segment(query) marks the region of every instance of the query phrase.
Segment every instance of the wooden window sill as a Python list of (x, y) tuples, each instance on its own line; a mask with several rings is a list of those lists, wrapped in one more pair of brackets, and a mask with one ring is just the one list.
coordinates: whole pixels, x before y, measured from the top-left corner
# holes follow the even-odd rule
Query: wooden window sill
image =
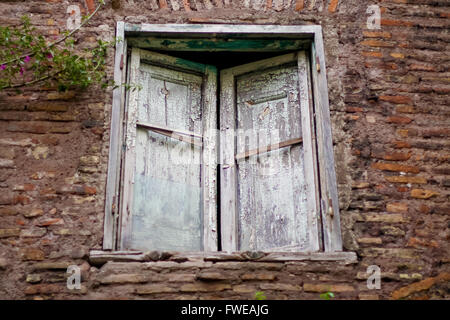
[(312, 252), (308, 253), (302, 252), (245, 252), (172, 252), (152, 251), (148, 252), (136, 251), (113, 251), (91, 250), (89, 256), (90, 264), (97, 265), (101, 265), (109, 261), (118, 262), (140, 262), (163, 261), (172, 261), (176, 262), (195, 261), (199, 260), (216, 262), (223, 261), (231, 261), (242, 262), (246, 261), (261, 262), (318, 261), (332, 261), (341, 262), (347, 264), (357, 263), (357, 257), (355, 252)]

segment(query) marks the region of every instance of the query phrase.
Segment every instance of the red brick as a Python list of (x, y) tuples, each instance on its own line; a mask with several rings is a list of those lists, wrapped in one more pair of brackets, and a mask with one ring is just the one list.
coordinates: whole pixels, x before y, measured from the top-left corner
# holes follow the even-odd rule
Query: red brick
[(6, 130), (10, 132), (21, 132), (38, 134), (42, 134), (46, 133), (50, 130), (51, 124), (52, 123), (38, 122), (19, 121), (17, 122), (10, 122), (7, 126)]
[(377, 47), (391, 47), (395, 46), (391, 43), (379, 40), (375, 40), (371, 39), (372, 40), (365, 40), (360, 43), (360, 44), (364, 46)]
[(296, 0), (295, 10), (298, 11), (299, 11), (303, 10), (304, 6), (304, 0)]
[(391, 56), (394, 58), (400, 59), (404, 59), (405, 57), (405, 55), (401, 53), (393, 52), (394, 53), (390, 53), (390, 57)]
[(95, 5), (94, 0), (85, 0), (87, 7), (89, 11), (89, 13), (93, 13), (95, 9)]
[(417, 113), (417, 111), (413, 106), (409, 105), (398, 105), (396, 108), (396, 112), (401, 113)]
[(62, 224), (65, 222), (62, 219), (58, 218), (56, 219), (51, 219), (45, 220), (37, 224), (37, 226), (41, 227), (45, 227), (57, 224)]
[(31, 198), (24, 195), (16, 195), (14, 198), (14, 204), (20, 204), (25, 205), (31, 203), (32, 199)]
[(438, 248), (439, 246), (438, 242), (434, 240), (428, 240), (412, 237), (408, 240), (408, 242), (407, 246), (410, 247), (429, 247)]
[(434, 284), (441, 282), (446, 282), (450, 281), (450, 272), (441, 272), (437, 277), (433, 277), (429, 278), (423, 280), (398, 289), (394, 291), (391, 295), (392, 298), (397, 300), (398, 299), (406, 298), (407, 297), (414, 293), (430, 289)]
[(359, 107), (357, 107), (347, 106), (345, 110), (346, 112), (350, 113), (363, 112), (364, 110), (363, 108)]
[(386, 19), (380, 19), (380, 24), (384, 26), (404, 26), (409, 27), (413, 26), (413, 23), (409, 21), (398, 20)]
[(339, 0), (331, 0), (329, 6), (328, 5), (328, 10), (330, 13), (334, 13), (336, 10), (339, 3)]
[(161, 9), (168, 9), (168, 5), (166, 0), (158, 0), (160, 8)]
[(379, 96), (379, 98), (380, 100), (394, 103), (399, 104), (411, 104), (412, 102), (411, 98), (406, 96), (402, 96), (394, 95), (396, 96), (386, 95), (381, 95), (383, 96)]
[(395, 183), (404, 183), (421, 184), (425, 184), (427, 183), (427, 179), (422, 177), (414, 176), (385, 176), (385, 179), (390, 182)]
[(386, 122), (390, 123), (403, 124), (409, 124), (413, 120), (407, 117), (399, 116), (391, 116), (386, 119)]
[(373, 163), (371, 166), (372, 168), (386, 171), (403, 172), (418, 173), (420, 172), (420, 168), (415, 166), (402, 165), (391, 163), (386, 163), (376, 162), (378, 163)]
[(413, 71), (435, 71), (437, 70), (433, 67), (435, 66), (420, 64), (411, 64), (410, 66), (409, 64), (409, 69)]
[(366, 57), (379, 57), (379, 58), (383, 57), (383, 54), (381, 52), (375, 51), (365, 51), (361, 52), (362, 55)]
[(63, 289), (61, 286), (54, 284), (35, 284), (37, 285), (30, 286), (25, 289), (24, 293), (27, 295), (46, 294), (46, 295), (51, 294), (59, 293), (63, 291)]
[(383, 155), (383, 159), (385, 160), (398, 161), (405, 161), (411, 158), (411, 154), (409, 153), (405, 153), (395, 152), (393, 153), (387, 153)]
[(395, 148), (400, 148), (398, 149), (405, 148), (411, 148), (411, 146), (408, 142), (404, 141), (394, 141), (393, 144)]
[(375, 38), (391, 38), (391, 33), (387, 32), (379, 31), (363, 31), (363, 35), (364, 37)]

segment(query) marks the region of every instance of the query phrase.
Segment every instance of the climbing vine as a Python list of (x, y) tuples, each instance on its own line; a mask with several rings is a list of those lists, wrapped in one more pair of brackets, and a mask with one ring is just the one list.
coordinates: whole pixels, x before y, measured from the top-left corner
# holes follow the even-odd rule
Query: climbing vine
[(32, 26), (29, 17), (25, 16), (21, 19), (21, 25), (16, 27), (0, 27), (0, 89), (19, 88), (39, 84), (58, 88), (59, 92), (71, 89), (83, 89), (93, 84), (99, 84), (104, 88), (115, 85), (113, 81), (107, 78), (105, 67), (107, 49), (115, 44), (116, 40), (109, 42), (98, 39), (95, 48), (87, 48), (80, 50), (73, 34), (86, 25), (105, 3), (104, 0), (99, 0), (98, 5), (91, 14), (83, 18), (79, 26), (70, 31), (66, 31), (60, 39), (51, 42), (42, 35), (37, 32), (36, 28)]

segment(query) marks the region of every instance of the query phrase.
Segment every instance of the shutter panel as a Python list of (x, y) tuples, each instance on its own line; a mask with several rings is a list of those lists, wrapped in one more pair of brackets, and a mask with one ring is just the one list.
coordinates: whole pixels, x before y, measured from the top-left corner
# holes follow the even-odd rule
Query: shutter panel
[(223, 147), (225, 165), (223, 169), (222, 190), (225, 196), (222, 214), (223, 245), (226, 250), (257, 251), (315, 251), (319, 250), (318, 235), (316, 188), (314, 176), (314, 163), (311, 139), (311, 121), (309, 111), (309, 101), (306, 58), (304, 52), (290, 54), (224, 70), (221, 75), (221, 84), (222, 108), (227, 109), (222, 112), (221, 128), (224, 133), (232, 128), (236, 130), (236, 140), (230, 139), (231, 135), (223, 134), (223, 141), (228, 147)]
[(142, 84), (142, 90), (131, 92), (127, 111), (126, 152), (125, 160), (124, 201), (122, 227), (122, 249), (151, 250), (198, 251), (204, 250), (204, 198), (203, 141), (205, 104), (203, 100), (205, 76), (198, 71), (207, 71), (206, 66), (188, 62), (159, 54), (133, 49), (131, 68), (131, 82)]

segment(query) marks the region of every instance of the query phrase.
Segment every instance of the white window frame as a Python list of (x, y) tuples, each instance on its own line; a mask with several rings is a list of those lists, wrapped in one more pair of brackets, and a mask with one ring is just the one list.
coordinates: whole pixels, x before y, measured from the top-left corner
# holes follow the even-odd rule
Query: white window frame
[[(309, 40), (311, 55), (311, 93), (312, 97), (311, 114), (314, 115), (315, 133), (312, 140), (316, 148), (316, 156), (317, 168), (315, 172), (317, 181), (320, 186), (320, 212), (322, 227), (323, 251), (313, 254), (334, 253), (342, 252), (342, 246), (336, 176), (335, 170), (326, 72), (324, 48), (321, 26), (316, 25), (294, 26), (261, 25), (179, 24), (131, 24), (119, 21), (116, 28), (116, 38), (121, 40), (116, 43), (114, 74), (114, 82), (119, 83), (126, 83), (129, 77), (126, 73), (127, 57), (127, 37), (134, 36), (184, 37), (188, 38), (193, 36), (205, 38), (226, 37), (258, 37), (270, 39), (292, 39)], [(119, 198), (121, 173), (121, 166), (123, 162), (123, 127), (126, 97), (127, 93), (123, 87), (118, 87), (113, 90), (113, 97), (111, 115), (110, 143), (105, 203), (103, 250), (108, 251), (121, 249), (117, 245), (117, 240), (119, 216)], [(232, 245), (229, 250), (234, 250)], [(344, 255), (347, 260), (349, 255)]]

